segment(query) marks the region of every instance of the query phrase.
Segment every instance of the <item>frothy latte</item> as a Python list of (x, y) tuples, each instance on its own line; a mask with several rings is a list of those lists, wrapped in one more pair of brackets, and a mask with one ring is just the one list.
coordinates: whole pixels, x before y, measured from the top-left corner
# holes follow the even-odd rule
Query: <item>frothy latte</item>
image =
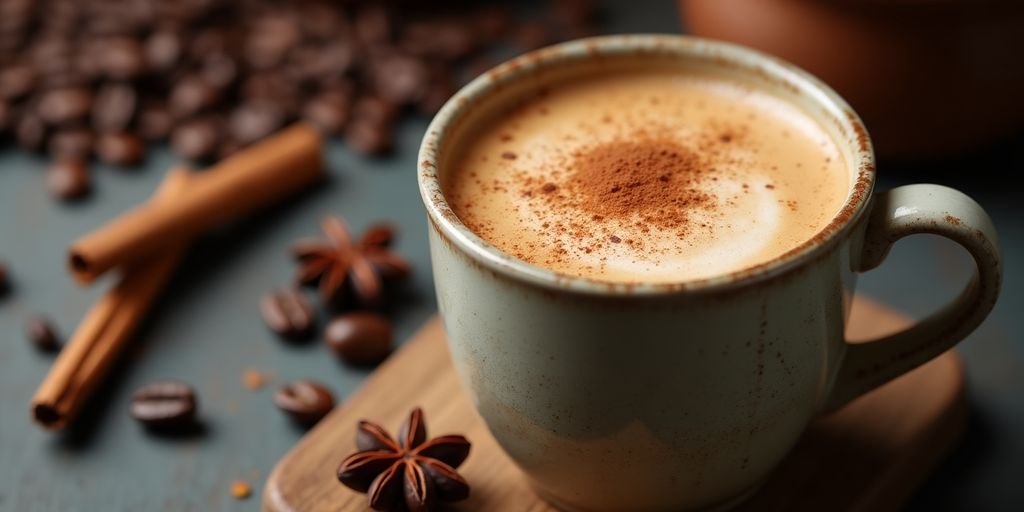
[(444, 187), (449, 202), (462, 222), (492, 245), (527, 262), (564, 274), (615, 282), (675, 283), (725, 274), (767, 262), (808, 241), (831, 221), (846, 199), (850, 178), (838, 146), (815, 120), (785, 100), (726, 79), (653, 69), (585, 77), (540, 92), (502, 115), (467, 142), (445, 178)]

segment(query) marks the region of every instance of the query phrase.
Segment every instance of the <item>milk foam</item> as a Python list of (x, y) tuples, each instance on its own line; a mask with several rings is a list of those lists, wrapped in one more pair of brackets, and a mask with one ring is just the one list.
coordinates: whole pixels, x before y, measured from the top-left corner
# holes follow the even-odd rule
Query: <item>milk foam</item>
[[(830, 222), (845, 200), (849, 186), (849, 174), (838, 147), (817, 122), (784, 100), (723, 79), (690, 76), (674, 71), (652, 70), (629, 74), (591, 77), (554, 88), (509, 111), (471, 140), (445, 179), (446, 196), (461, 220), (492, 245), (527, 262), (565, 274), (615, 282), (679, 282), (729, 273), (771, 260), (810, 239)], [(650, 138), (669, 140), (701, 159), (695, 188), (710, 198), (685, 211), (685, 222), (678, 225), (658, 225), (643, 211), (623, 216), (596, 216), (580, 207), (580, 193), (573, 180), (580, 153), (602, 144)]]

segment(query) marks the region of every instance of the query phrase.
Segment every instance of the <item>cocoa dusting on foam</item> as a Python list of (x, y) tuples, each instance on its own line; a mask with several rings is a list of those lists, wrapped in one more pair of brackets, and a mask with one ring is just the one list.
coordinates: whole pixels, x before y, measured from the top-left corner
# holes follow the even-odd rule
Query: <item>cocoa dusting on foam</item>
[(637, 217), (643, 222), (665, 229), (676, 229), (681, 233), (686, 231), (690, 211), (695, 208), (706, 208), (714, 205), (713, 197), (698, 188), (702, 179), (708, 174), (709, 169), (697, 154), (674, 141), (663, 139), (639, 138), (635, 140), (616, 141), (578, 150), (574, 155), (574, 166), (568, 180), (578, 195), (579, 208), (585, 213), (607, 219), (630, 221)]

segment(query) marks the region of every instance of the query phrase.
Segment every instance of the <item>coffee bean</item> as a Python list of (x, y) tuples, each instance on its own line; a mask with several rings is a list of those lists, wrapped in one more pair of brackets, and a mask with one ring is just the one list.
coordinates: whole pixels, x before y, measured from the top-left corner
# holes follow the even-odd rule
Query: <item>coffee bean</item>
[(65, 87), (48, 91), (42, 95), (37, 110), (42, 120), (51, 125), (58, 126), (83, 121), (89, 116), (92, 107), (93, 99), (92, 91), (83, 87)]
[(187, 76), (175, 84), (170, 92), (169, 105), (172, 114), (178, 118), (186, 118), (211, 108), (221, 99), (221, 91), (209, 83), (205, 78), (198, 76)]
[(228, 130), (232, 138), (243, 145), (247, 145), (257, 141), (271, 134), (280, 128), (285, 123), (285, 116), (281, 109), (271, 102), (262, 101), (243, 104), (232, 113), (228, 121)]
[(539, 22), (530, 22), (522, 25), (513, 36), (515, 45), (524, 51), (529, 51), (543, 47), (555, 42), (556, 39), (552, 31), (546, 24)]
[(371, 365), (376, 364), (386, 358), (390, 351), (392, 339), (392, 327), (386, 318), (378, 314), (366, 312), (355, 312), (343, 315), (333, 320), (326, 328), (324, 336), (326, 344), (343, 360), (352, 364), (361, 365)]
[(254, 102), (265, 102), (277, 105), (286, 115), (290, 117), (296, 114), (299, 106), (299, 99), (301, 95), (295, 84), (290, 82), (281, 74), (262, 73), (249, 76), (242, 85), (241, 95), (245, 101)]
[(315, 315), (312, 305), (301, 291), (293, 289), (285, 289), (265, 294), (261, 301), (260, 308), (263, 319), (267, 326), (276, 333), (287, 338), (302, 338), (311, 334), (315, 321)]
[(309, 46), (294, 50), (290, 55), (286, 70), (295, 82), (316, 83), (323, 83), (335, 77), (342, 76), (352, 68), (356, 60), (355, 50), (352, 44), (345, 41), (333, 41), (321, 46)]
[(234, 82), (238, 75), (238, 67), (234, 59), (224, 54), (213, 54), (205, 57), (202, 63), (202, 68), (200, 72), (203, 78), (212, 85), (221, 89), (226, 88)]
[(345, 132), (345, 139), (351, 148), (365, 155), (378, 155), (386, 153), (392, 149), (393, 139), (393, 126), (389, 123), (374, 123), (357, 119), (349, 124)]
[(415, 103), (424, 96), (428, 88), (430, 80), (429, 70), (423, 62), (418, 59), (398, 54), (394, 54), (380, 59), (374, 66), (374, 76), (375, 90), (383, 97), (397, 104), (406, 104)]
[(105, 133), (100, 135), (96, 148), (96, 152), (101, 161), (114, 165), (123, 166), (135, 165), (140, 162), (144, 156), (145, 146), (143, 140), (137, 135), (127, 132)]
[(286, 18), (274, 17), (268, 17), (256, 21), (246, 40), (245, 49), (246, 61), (252, 69), (265, 70), (276, 67), (282, 62), (289, 51), (299, 42), (301, 35), (299, 28), (293, 21)]
[(70, 200), (82, 198), (88, 194), (91, 188), (91, 178), (85, 162), (79, 159), (63, 159), (55, 160), (47, 170), (47, 188), (53, 197), (64, 200)]
[(318, 95), (307, 102), (302, 111), (302, 117), (323, 132), (329, 134), (337, 134), (341, 132), (348, 120), (349, 112), (349, 101), (348, 97), (335, 93), (328, 92)]
[(505, 34), (512, 22), (512, 17), (504, 6), (489, 5), (477, 13), (474, 20), (475, 29), (478, 37), (494, 41)]
[(246, 146), (230, 138), (225, 138), (221, 143), (216, 151), (216, 158), (219, 160), (229, 157), (245, 147)]
[(0, 67), (0, 98), (5, 99), (19, 99), (31, 92), (36, 83), (37, 78), (37, 74), (33, 67), (23, 64), (17, 64)]
[(52, 157), (60, 159), (68, 159), (87, 160), (91, 155), (93, 150), (94, 136), (90, 129), (82, 127), (75, 127), (61, 129), (55, 132), (51, 137), (48, 143), (48, 154)]
[(181, 382), (173, 381), (161, 381), (144, 386), (135, 392), (131, 401), (130, 412), (131, 416), (148, 428), (159, 429), (173, 429), (186, 427), (194, 422), (197, 409), (197, 402), (195, 394), (191, 387)]
[(427, 57), (450, 61), (461, 59), (476, 51), (480, 43), (473, 26), (465, 20), (451, 18), (437, 20), (413, 21), (406, 26), (403, 35), (402, 48), (406, 51), (420, 57)]
[(102, 53), (98, 59), (99, 71), (108, 78), (115, 80), (131, 80), (141, 75), (146, 69), (145, 53), (139, 42), (132, 38), (123, 37), (106, 41), (102, 48)]
[(392, 17), (386, 9), (379, 5), (370, 3), (359, 11), (356, 15), (354, 22), (355, 33), (359, 40), (364, 44), (370, 46), (378, 46), (387, 44), (391, 40), (394, 29), (394, 25)]
[(10, 272), (6, 264), (2, 261), (0, 261), (0, 297), (7, 294), (10, 289)]
[(12, 131), (17, 119), (16, 113), (17, 111), (6, 101), (0, 99), (0, 137), (3, 137), (7, 132)]
[(366, 122), (377, 125), (389, 124), (397, 118), (398, 110), (397, 104), (387, 99), (377, 96), (363, 96), (358, 99), (353, 106), (352, 113), (353, 119), (362, 122)]
[(26, 333), (31, 343), (39, 350), (50, 352), (56, 351), (60, 348), (60, 344), (51, 323), (46, 318), (39, 316), (33, 316), (28, 319), (26, 326)]
[(127, 129), (131, 123), (135, 114), (137, 102), (137, 95), (135, 89), (127, 84), (119, 83), (113, 83), (102, 86), (97, 92), (93, 106), (92, 119), (94, 128), (102, 132), (119, 132)]
[(166, 139), (170, 135), (171, 131), (174, 126), (174, 121), (173, 117), (167, 108), (159, 104), (152, 104), (143, 108), (139, 114), (138, 125), (140, 135), (147, 140), (154, 141)]
[(42, 149), (47, 137), (47, 129), (46, 125), (40, 117), (30, 110), (23, 112), (15, 127), (15, 135), (18, 145), (24, 149), (31, 151), (38, 151)]
[(313, 380), (296, 380), (288, 383), (278, 390), (274, 398), (275, 405), (291, 417), (294, 421), (304, 424), (312, 424), (317, 422), (333, 409), (335, 403), (332, 393), (323, 385)]
[(194, 119), (180, 125), (173, 130), (171, 137), (171, 142), (175, 151), (184, 157), (196, 160), (205, 159), (213, 156), (220, 142), (222, 130), (220, 121), (216, 118), (208, 116)]
[(435, 65), (431, 72), (431, 77), (429, 85), (425, 93), (416, 105), (419, 112), (425, 115), (433, 115), (439, 110), (456, 91), (456, 87), (452, 77), (452, 70), (445, 66), (441, 65)]
[(183, 52), (183, 46), (181, 37), (175, 31), (165, 30), (159, 30), (150, 35), (145, 43), (145, 56), (149, 69), (153, 71), (165, 72), (173, 69), (178, 63)]

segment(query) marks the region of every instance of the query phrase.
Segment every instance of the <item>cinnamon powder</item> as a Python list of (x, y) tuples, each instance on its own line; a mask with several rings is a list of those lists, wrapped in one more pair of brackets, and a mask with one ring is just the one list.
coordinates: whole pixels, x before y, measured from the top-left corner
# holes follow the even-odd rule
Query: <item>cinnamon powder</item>
[(578, 150), (573, 156), (573, 164), (568, 180), (580, 208), (593, 219), (611, 219), (631, 222), (638, 216), (644, 222), (660, 228), (685, 231), (690, 212), (696, 208), (705, 208), (714, 204), (712, 196), (699, 189), (700, 181), (709, 174), (711, 167), (704, 163), (697, 153), (671, 140), (645, 137), (614, 141)]

